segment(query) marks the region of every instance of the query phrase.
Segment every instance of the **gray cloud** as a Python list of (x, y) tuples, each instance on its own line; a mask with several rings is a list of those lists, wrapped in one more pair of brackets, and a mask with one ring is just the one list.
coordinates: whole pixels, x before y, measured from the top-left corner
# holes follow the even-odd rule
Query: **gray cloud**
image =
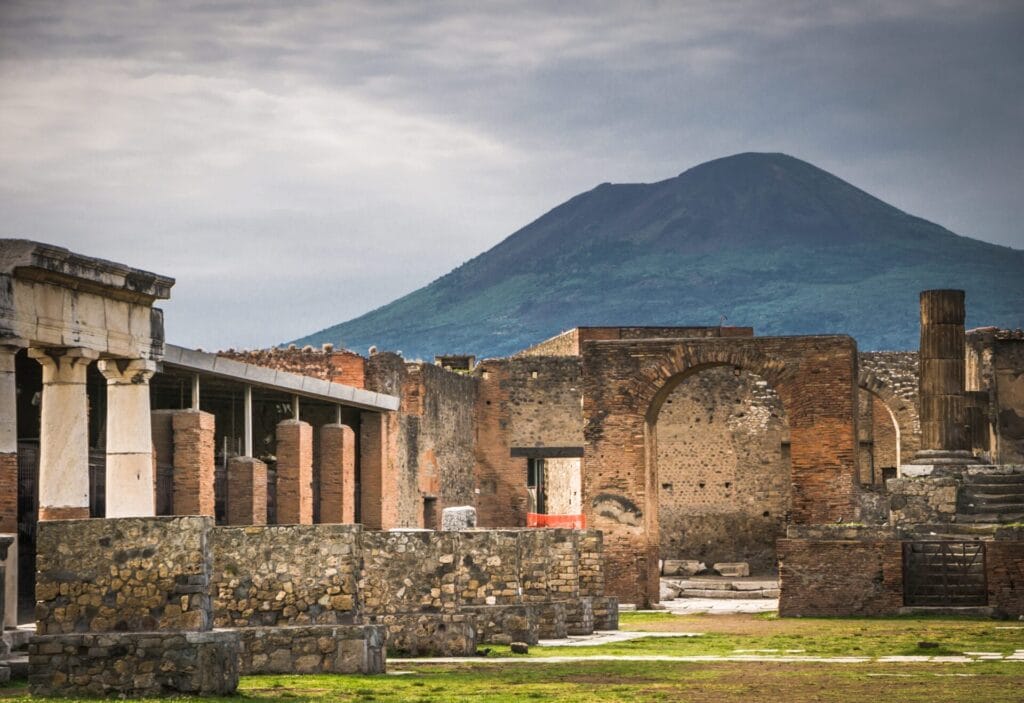
[(0, 3), (0, 203), (8, 235), (41, 239), (178, 277), (168, 312), (169, 333), (176, 342), (211, 347), (272, 344), (357, 315), (434, 279), (565, 199), (602, 181), (658, 181), (705, 160), (746, 150), (785, 151), (821, 166), (897, 206), (969, 236), (1022, 248), (1024, 119), (1024, 10), (1017, 2), (740, 2), (624, 3), (247, 3)]

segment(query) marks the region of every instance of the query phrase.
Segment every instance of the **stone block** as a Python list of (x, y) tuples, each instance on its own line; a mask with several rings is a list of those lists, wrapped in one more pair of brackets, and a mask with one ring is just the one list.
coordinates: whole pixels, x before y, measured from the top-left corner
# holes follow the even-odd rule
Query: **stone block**
[(239, 634), (231, 631), (209, 632), (146, 632), (50, 635), (36, 637), (29, 643), (29, 687), (32, 694), (38, 696), (118, 696), (123, 697), (162, 696), (170, 692), (189, 695), (229, 695), (237, 689), (239, 670)]
[(748, 563), (744, 562), (720, 562), (713, 564), (713, 570), (726, 577), (746, 577), (750, 575), (750, 571)]
[(478, 644), (493, 644), (506, 645), (516, 641), (535, 644), (539, 641), (539, 629), (537, 609), (533, 606), (518, 605), (508, 606), (468, 606), (461, 609), (476, 630)]
[(674, 560), (666, 559), (663, 563), (662, 575), (667, 576), (675, 576), (690, 577), (706, 569), (706, 565), (702, 562), (695, 560)]
[(477, 513), (475, 508), (471, 506), (448, 507), (442, 510), (442, 530), (451, 531), (465, 530), (475, 528), (477, 524)]
[(422, 613), (407, 613), (403, 614), (392, 614), (375, 617), (375, 624), (382, 624), (387, 630), (387, 651), (391, 654), (399, 654), (413, 656), (475, 656), (478, 641), (476, 632), (470, 620), (462, 615)]
[(592, 597), (592, 606), (595, 630), (619, 630), (619, 610), (618, 599), (613, 596)]
[(314, 625), (304, 626), (239, 628), (240, 646), (239, 669), (241, 675), (302, 673), (363, 674), (379, 674), (385, 672), (385, 627), (377, 625)]

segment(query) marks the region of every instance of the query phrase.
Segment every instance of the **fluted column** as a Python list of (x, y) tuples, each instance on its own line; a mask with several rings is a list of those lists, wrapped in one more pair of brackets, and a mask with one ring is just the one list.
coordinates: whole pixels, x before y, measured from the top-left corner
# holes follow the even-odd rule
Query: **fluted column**
[(39, 520), (89, 518), (88, 425), (88, 403), (86, 389), (86, 373), (89, 364), (98, 357), (97, 351), (81, 348), (31, 348), (28, 354), (42, 365), (43, 381), (41, 407), (39, 486)]
[(155, 362), (142, 359), (105, 359), (98, 362), (98, 368), (107, 381), (106, 466), (106, 518), (155, 516), (155, 486), (149, 382), (156, 369)]

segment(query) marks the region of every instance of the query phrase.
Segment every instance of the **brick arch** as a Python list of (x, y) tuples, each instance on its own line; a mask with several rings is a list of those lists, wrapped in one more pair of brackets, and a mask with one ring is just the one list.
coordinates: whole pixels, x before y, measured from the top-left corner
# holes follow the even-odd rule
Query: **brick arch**
[(793, 522), (808, 524), (856, 519), (857, 438), (856, 433), (856, 344), (850, 337), (827, 337), (596, 341), (583, 344), (583, 409), (584, 421), (583, 502), (589, 525), (605, 530), (610, 592), (627, 602), (649, 603), (658, 601), (657, 479), (651, 458), (656, 450), (651, 423), (672, 388), (684, 378), (712, 366), (732, 365), (759, 375), (770, 383), (782, 401), (790, 428), (793, 508)]
[(874, 373), (861, 367), (858, 371), (858, 387), (878, 397), (887, 409), (896, 427), (898, 443), (897, 448), (898, 464), (909, 460), (920, 448), (920, 421), (918, 409), (913, 402), (896, 394), (894, 390)]

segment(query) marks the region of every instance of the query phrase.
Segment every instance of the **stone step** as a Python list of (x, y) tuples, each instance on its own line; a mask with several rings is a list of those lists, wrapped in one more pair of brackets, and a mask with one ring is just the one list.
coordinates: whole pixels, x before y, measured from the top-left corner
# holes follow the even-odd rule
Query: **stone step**
[(986, 618), (990, 618), (994, 616), (995, 612), (994, 608), (987, 606), (903, 606), (898, 611), (900, 615), (929, 615), (960, 616)]
[(1013, 484), (1024, 485), (1024, 473), (1009, 473), (1007, 474), (983, 474), (967, 475), (963, 477), (964, 485), (972, 486), (977, 485), (1002, 485)]
[(1006, 493), (1002, 494), (994, 493), (964, 493), (961, 497), (961, 503), (967, 505), (1013, 505), (1024, 506), (1024, 493)]
[(1002, 524), (1024, 522), (1024, 511), (1014, 512), (1001, 512), (991, 511), (974, 513), (966, 512), (956, 514), (958, 523), (987, 524)]
[(964, 484), (961, 489), (962, 493), (967, 495), (978, 494), (987, 494), (998, 495), (1017, 494), (1024, 493), (1024, 483), (976, 483), (974, 484)]
[(764, 589), (753, 591), (740, 591), (688, 588), (680, 591), (677, 598), (703, 598), (733, 600), (740, 599), (779, 598), (779, 589)]

